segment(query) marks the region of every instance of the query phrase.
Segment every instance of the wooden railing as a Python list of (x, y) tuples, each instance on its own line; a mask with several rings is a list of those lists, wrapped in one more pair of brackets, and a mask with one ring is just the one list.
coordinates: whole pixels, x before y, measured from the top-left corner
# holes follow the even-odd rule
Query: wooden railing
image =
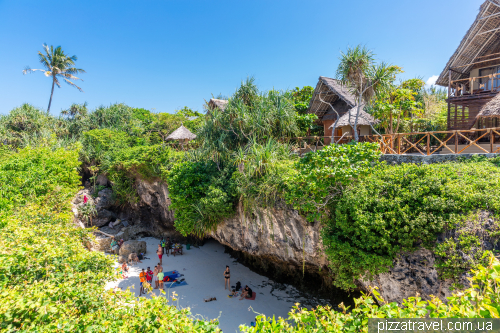
[[(450, 86), (449, 97), (455, 97), (471, 95), (480, 94), (490, 92), (494, 92), (499, 90), (499, 84), (495, 84), (495, 80), (499, 80), (500, 73), (491, 74), (483, 76), (454, 80), (450, 81)], [(474, 83), (480, 79), (484, 79), (485, 83), (478, 83), (478, 88), (474, 89)]]
[[(380, 149), (383, 154), (411, 154), (422, 155), (445, 154), (480, 153), (500, 153), (500, 127), (495, 128), (463, 130), (406, 133), (362, 136), (358, 137), (360, 142), (375, 142), (379, 144)], [(289, 138), (284, 140), (296, 145), (295, 151), (301, 155), (310, 151), (316, 151), (331, 143), (332, 137), (320, 136), (309, 136), (305, 137)], [(335, 136), (333, 139), (334, 143), (343, 144), (350, 142), (354, 139), (352, 136)]]

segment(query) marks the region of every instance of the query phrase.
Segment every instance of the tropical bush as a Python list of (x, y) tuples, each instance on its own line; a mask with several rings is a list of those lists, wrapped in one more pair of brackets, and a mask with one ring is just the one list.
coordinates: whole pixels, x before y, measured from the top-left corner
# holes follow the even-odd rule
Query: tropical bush
[(297, 303), (291, 311), (288, 318), (267, 317), (263, 315), (258, 315), (255, 327), (240, 326), (240, 330), (247, 333), (268, 332), (299, 332), (303, 333), (310, 332), (320, 333), (333, 332), (368, 332), (368, 318), (499, 318), (500, 302), (500, 274), (500, 262), (492, 256), (485, 266), (480, 265), (474, 270), (470, 288), (462, 292), (456, 293), (444, 304), (438, 297), (433, 297), (428, 302), (417, 296), (403, 301), (401, 306), (394, 302), (390, 303), (384, 301), (376, 289), (373, 289), (369, 295), (365, 295), (355, 300), (355, 306), (351, 309), (340, 304), (341, 311), (336, 311), (329, 307), (319, 306), (313, 309), (300, 308)]
[(185, 235), (193, 234), (200, 237), (205, 235), (209, 231), (213, 230), (224, 218), (229, 216), (234, 213), (234, 185), (231, 180), (231, 176), (234, 169), (228, 166), (220, 171), (215, 162), (210, 161), (186, 161), (175, 165), (167, 174), (167, 184), (169, 184), (169, 191), (172, 204), (170, 208), (175, 211), (175, 224), (176, 230)]
[(114, 276), (112, 267), (113, 258), (102, 253), (87, 250), (85, 246), (93, 237), (90, 229), (75, 228), (72, 221), (71, 201), (79, 188), (80, 178), (78, 172), (78, 146), (71, 149), (52, 149), (48, 147), (25, 148), (16, 153), (9, 153), (0, 160), (0, 271), (0, 330), (7, 332), (17, 331), (24, 332), (153, 332), (169, 330), (179, 332), (217, 332), (217, 321), (201, 321), (192, 319), (188, 310), (169, 306), (165, 297), (142, 298), (138, 299), (128, 291), (104, 290), (105, 283)]
[(459, 162), (426, 165), (404, 164), (393, 166), (382, 165), (373, 169), (354, 185), (347, 188), (337, 202), (331, 219), (326, 220), (323, 235), (327, 255), (330, 260), (332, 270), (336, 273), (335, 284), (340, 287), (347, 288), (354, 287), (354, 280), (362, 276), (370, 278), (375, 274), (387, 271), (398, 252), (411, 251), (419, 244), (433, 249), (437, 233), (454, 228), (463, 221), (463, 217), (478, 210), (485, 210), (498, 213), (500, 208), (500, 168), (490, 161), (485, 161)]

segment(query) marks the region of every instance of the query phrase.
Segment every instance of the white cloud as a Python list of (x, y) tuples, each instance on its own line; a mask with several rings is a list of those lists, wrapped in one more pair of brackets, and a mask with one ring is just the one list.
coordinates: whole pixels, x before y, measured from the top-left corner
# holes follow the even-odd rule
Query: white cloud
[(438, 75), (434, 75), (430, 77), (426, 82), (426, 87), (429, 88), (431, 86), (435, 85), (437, 80), (439, 76)]

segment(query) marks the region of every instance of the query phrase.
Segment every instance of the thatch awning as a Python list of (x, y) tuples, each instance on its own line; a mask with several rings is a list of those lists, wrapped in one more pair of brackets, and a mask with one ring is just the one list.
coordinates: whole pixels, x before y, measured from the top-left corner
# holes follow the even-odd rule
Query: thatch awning
[(213, 97), (208, 103), (208, 109), (212, 110), (216, 108), (220, 109), (222, 112), (225, 109), (228, 103), (228, 100), (214, 99)]
[[(328, 102), (332, 105), (340, 99), (344, 101), (349, 107), (353, 107), (355, 104), (355, 98), (346, 87), (342, 85), (340, 81), (331, 78), (320, 76), (309, 105), (308, 113), (315, 114), (322, 120), (327, 120), (323, 117), (329, 113), (333, 112)], [(336, 115), (331, 119), (336, 119)]]
[(166, 139), (167, 141), (172, 140), (192, 140), (196, 138), (196, 135), (191, 132), (185, 127), (182, 124), (179, 128), (169, 135)]
[(486, 104), (482, 107), (478, 115), (477, 114), (477, 118), (493, 118), (497, 117), (500, 118), (500, 93), (497, 94), (497, 95)]
[[(353, 127), (356, 120), (357, 107), (353, 107), (347, 112), (342, 116), (339, 119), (336, 124), (336, 127), (350, 126)], [(376, 119), (361, 108), (358, 119), (357, 126), (368, 125), (374, 125), (380, 122), (380, 121)], [(330, 126), (330, 129), (334, 127), (335, 123)]]
[(449, 69), (452, 68), (451, 76), (451, 80), (465, 79), (469, 77), (469, 73), (472, 68), (473, 64), (482, 61), (499, 58), (498, 54), (490, 57), (484, 55), (492, 51), (500, 42), (500, 0), (486, 0), (480, 7), (479, 12), (474, 22), (465, 35), (456, 51), (451, 57), (443, 71), (440, 75), (436, 83), (437, 85), (448, 86), (449, 80)]

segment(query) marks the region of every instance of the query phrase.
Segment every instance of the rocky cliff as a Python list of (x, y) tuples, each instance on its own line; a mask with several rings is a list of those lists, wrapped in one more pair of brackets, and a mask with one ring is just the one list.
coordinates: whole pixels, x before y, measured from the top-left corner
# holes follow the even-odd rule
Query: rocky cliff
[[(325, 291), (331, 295), (337, 295), (341, 292), (332, 287), (327, 260), (320, 237), (321, 225), (317, 223), (309, 223), (295, 211), (285, 208), (244, 210), (240, 204), (236, 216), (223, 220), (209, 236), (223, 244), (237, 257), (260, 272), (289, 283)], [(126, 239), (132, 239), (142, 236), (171, 237), (179, 240), (183, 238), (174, 229), (174, 213), (169, 209), (170, 203), (168, 186), (158, 181), (149, 181), (140, 180), (135, 184), (141, 202), (125, 207), (113, 206), (109, 190), (101, 191), (95, 200), (98, 211), (97, 221), (126, 221), (126, 227), (110, 229), (106, 226), (100, 229)], [(383, 298), (387, 301), (400, 302), (404, 299), (418, 294), (426, 300), (433, 294), (444, 300), (451, 294), (450, 287), (454, 281), (440, 279), (435, 266), (436, 257), (430, 250), (422, 248), (412, 253), (401, 253), (394, 261), (393, 267), (386, 273), (378, 275), (372, 280), (361, 280), (356, 282), (361, 290), (367, 291), (370, 286), (377, 286)], [(484, 218), (479, 221), (479, 233), (487, 227), (490, 219)], [(75, 201), (75, 216), (77, 216), (78, 206), (82, 204), (82, 191)], [(457, 280), (468, 287), (467, 277), (469, 273), (465, 272)], [(110, 238), (102, 237), (100, 241), (103, 249), (109, 247)], [(493, 249), (493, 244), (483, 237), (485, 247)], [(448, 234), (437, 237), (442, 240), (454, 235)], [(340, 299), (334, 296), (331, 299)]]

